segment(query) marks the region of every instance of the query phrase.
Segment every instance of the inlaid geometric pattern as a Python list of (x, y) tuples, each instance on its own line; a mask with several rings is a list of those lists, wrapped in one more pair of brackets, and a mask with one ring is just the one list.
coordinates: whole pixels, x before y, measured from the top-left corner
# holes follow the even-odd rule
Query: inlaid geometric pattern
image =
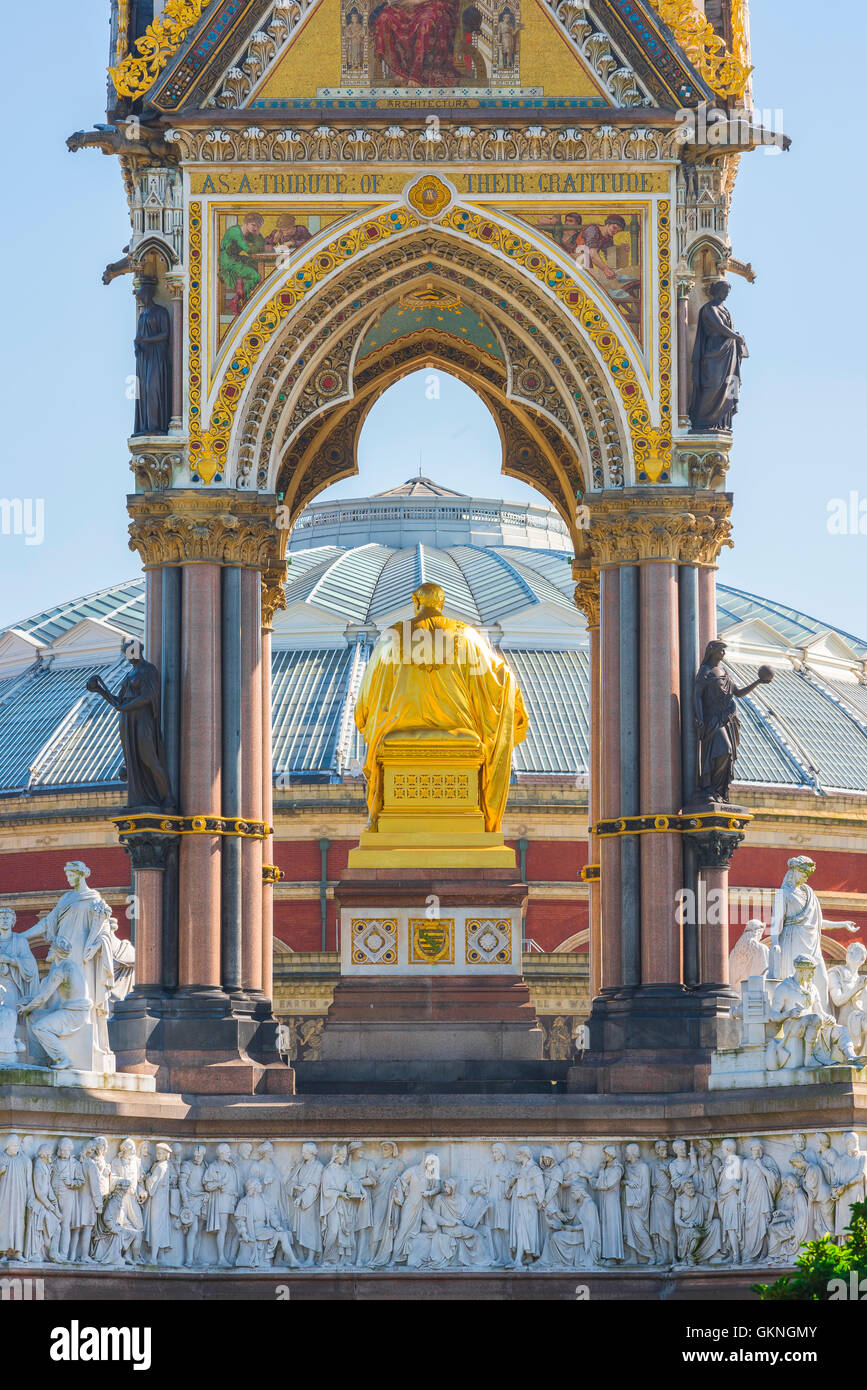
[(455, 919), (435, 919), (423, 918), (409, 920), (410, 963), (430, 965), (436, 963), (453, 964), (455, 957)]
[(412, 774), (395, 774), (393, 796), (395, 800), (447, 800), (459, 798), (466, 799), (469, 794), (470, 784), (468, 773), (410, 773)]
[(351, 964), (362, 965), (397, 965), (397, 923), (396, 919), (351, 919)]
[(512, 962), (512, 941), (511, 922), (507, 919), (482, 918), (466, 920), (465, 959), (467, 964), (507, 964)]

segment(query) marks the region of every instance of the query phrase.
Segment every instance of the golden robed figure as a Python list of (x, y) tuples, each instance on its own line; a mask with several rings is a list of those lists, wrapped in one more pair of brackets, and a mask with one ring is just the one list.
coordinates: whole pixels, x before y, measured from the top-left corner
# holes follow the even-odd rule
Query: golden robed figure
[(500, 830), (508, 796), (513, 746), (525, 739), (528, 722), (519, 686), (507, 663), (478, 631), (443, 614), (444, 592), (438, 584), (424, 583), (412, 594), (415, 617), (384, 632), (371, 655), (356, 703), (355, 721), (367, 745), (365, 768), (370, 824), (358, 850), (350, 852), (350, 866), (389, 867), (403, 864), (421, 867), (514, 866), (514, 853), (505, 846)]

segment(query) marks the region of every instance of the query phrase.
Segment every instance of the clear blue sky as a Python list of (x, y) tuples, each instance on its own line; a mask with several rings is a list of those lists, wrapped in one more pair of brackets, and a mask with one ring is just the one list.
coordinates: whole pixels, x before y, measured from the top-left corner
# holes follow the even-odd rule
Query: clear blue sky
[[(755, 286), (735, 278), (730, 305), (749, 346), (730, 482), (735, 494), (735, 550), (723, 554), (722, 579), (786, 603), (866, 637), (867, 536), (828, 534), (827, 502), (855, 490), (867, 500), (867, 473), (861, 416), (867, 383), (860, 234), (865, 222), (865, 182), (859, 158), (866, 25), (861, 5), (827, 0), (819, 12), (804, 0), (754, 0), (752, 24), (757, 106), (781, 109), (794, 147), (788, 155), (752, 154), (741, 161), (732, 225), (735, 254), (759, 271)], [(135, 574), (138, 561), (126, 548), (127, 437), (132, 417), (125, 384), (132, 367), (133, 306), (128, 277), (102, 287), (103, 265), (119, 257), (130, 231), (117, 162), (94, 151), (66, 152), (66, 134), (103, 119), (108, 5), (101, 0), (44, 0), (37, 13), (18, 5), (4, 14), (8, 58), (3, 88), (6, 213), (2, 223), (4, 331), (2, 347), (3, 428), (0, 497), (44, 498), (45, 541), (28, 547), (21, 536), (0, 536), (0, 625)], [(409, 378), (380, 401), (363, 437), (362, 476), (334, 490), (364, 494), (396, 484), (421, 467), (444, 484), (480, 495), (530, 496), (529, 491), (500, 476), (497, 435), (484, 407), (461, 385), (445, 382), (439, 401), (427, 400), (419, 378)]]

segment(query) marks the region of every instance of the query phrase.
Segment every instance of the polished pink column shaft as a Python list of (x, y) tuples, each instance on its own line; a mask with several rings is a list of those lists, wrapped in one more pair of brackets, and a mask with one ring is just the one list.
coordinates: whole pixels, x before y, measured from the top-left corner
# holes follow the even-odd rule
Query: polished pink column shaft
[[(220, 682), (221, 612), (220, 566), (213, 563), (190, 563), (184, 567), (182, 609), (183, 634), (180, 775), (182, 812), (185, 816), (221, 814), (220, 764), (221, 760), (221, 705)], [(196, 833), (181, 836), (179, 907), (179, 981), (182, 986), (220, 986), (220, 836)]]
[(134, 870), (134, 894), (136, 907), (135, 930), (135, 963), (137, 987), (162, 984), (162, 930), (163, 870), (152, 868)]
[(728, 868), (706, 868), (701, 870), (701, 877), (704, 887), (703, 899), (705, 907), (704, 916), (710, 919), (702, 921), (700, 945), (702, 982), (704, 986), (717, 985), (724, 986), (729, 984), (729, 899), (728, 894), (729, 872)]
[[(269, 825), (273, 825), (272, 721), (271, 710), (271, 629), (263, 629), (262, 636), (262, 775), (261, 782), (263, 794), (262, 818)], [(273, 883), (262, 884), (262, 988), (267, 998), (273, 997)], [(269, 836), (263, 843), (263, 858), (268, 864), (273, 864), (274, 844), (273, 836)]]
[[(619, 698), (620, 663), (619, 644), (619, 572), (617, 568), (603, 569), (600, 575), (600, 606), (601, 616), (600, 639), (601, 693), (600, 710), (601, 758), (600, 795), (602, 818), (617, 817), (620, 812), (620, 741)], [(599, 841), (601, 872), (601, 988), (612, 989), (622, 985), (620, 845), (618, 837), (606, 837)]]
[(716, 587), (716, 569), (709, 567), (698, 567), (698, 598), (700, 654), (702, 658), (708, 642), (715, 639), (717, 634)]
[(161, 665), (162, 645), (162, 568), (146, 570), (145, 581), (145, 620), (144, 647), (146, 659), (159, 669)]
[[(677, 813), (681, 796), (680, 700), (677, 565), (665, 561), (641, 565), (640, 689), (641, 693), (641, 811), (643, 815)], [(641, 836), (642, 985), (682, 982), (682, 953), (681, 932), (675, 916), (677, 895), (683, 884), (681, 838), (674, 833), (651, 833)]]
[[(259, 570), (243, 569), (241, 579), (242, 646), (241, 656), (242, 687), (242, 796), (243, 814), (251, 820), (263, 820), (263, 708), (262, 685), (261, 577)], [(248, 838), (243, 841), (242, 858), (243, 939), (242, 946), (243, 984), (248, 990), (261, 991), (263, 987), (263, 887), (262, 883), (263, 843), (261, 839)]]
[[(598, 628), (589, 630), (590, 648), (590, 771), (588, 800), (589, 822), (592, 826), (600, 817), (601, 787), (601, 728), (600, 689), (601, 671), (600, 632)], [(600, 883), (591, 881), (589, 888), (589, 926), (590, 992), (591, 998), (598, 994), (602, 984), (602, 896)], [(599, 864), (600, 843), (599, 838), (591, 834), (588, 840), (588, 863)]]

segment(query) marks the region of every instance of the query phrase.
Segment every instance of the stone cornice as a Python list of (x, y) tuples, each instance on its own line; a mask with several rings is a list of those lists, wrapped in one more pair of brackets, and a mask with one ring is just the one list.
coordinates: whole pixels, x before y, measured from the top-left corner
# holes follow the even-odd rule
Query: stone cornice
[(276, 525), (276, 498), (267, 494), (253, 494), (228, 490), (210, 493), (194, 490), (174, 490), (167, 492), (134, 494), (126, 499), (131, 519), (129, 547), (140, 554), (144, 568), (198, 562), (240, 565), (265, 570), (276, 563), (280, 534)]
[(599, 568), (656, 561), (714, 567), (723, 546), (732, 546), (730, 515), (732, 503), (732, 494), (705, 492), (677, 488), (661, 492), (657, 489), (631, 489), (616, 493), (588, 494), (585, 500), (590, 510), (589, 549), (593, 566)]

